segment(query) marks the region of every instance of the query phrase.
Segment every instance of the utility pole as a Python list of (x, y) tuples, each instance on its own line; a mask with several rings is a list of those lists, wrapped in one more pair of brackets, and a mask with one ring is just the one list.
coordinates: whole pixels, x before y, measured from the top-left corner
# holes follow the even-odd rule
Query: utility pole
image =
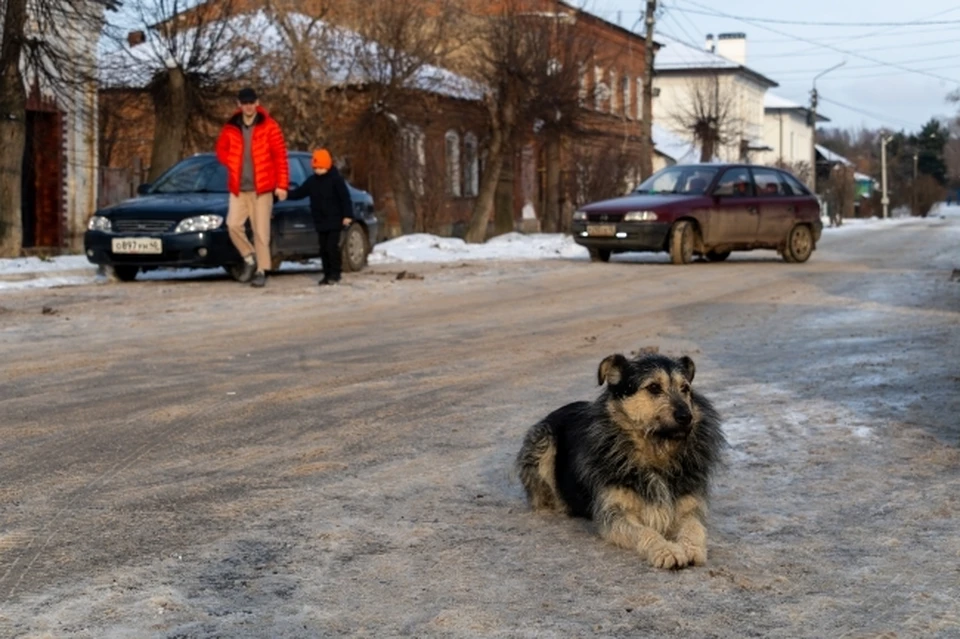
[(816, 80), (829, 72), (838, 68), (845, 64), (845, 60), (825, 70), (818, 74), (813, 78), (811, 94), (810, 121), (812, 142), (811, 140), (812, 175), (811, 184), (813, 193), (816, 197), (817, 191), (816, 150), (816, 133), (817, 119), (818, 93), (816, 87)]
[(882, 207), (882, 218), (887, 219), (889, 215), (889, 201), (887, 189), (887, 158), (886, 151), (887, 145), (890, 139), (887, 135), (882, 133), (881, 136), (881, 179), (882, 197), (881, 201)]
[(918, 214), (917, 207), (917, 190), (918, 168), (918, 152), (914, 150), (913, 157), (913, 181), (911, 187), (911, 212), (914, 216)]
[(643, 103), (641, 129), (643, 148), (640, 167), (642, 176), (645, 179), (653, 173), (653, 164), (654, 144), (652, 138), (652, 102), (654, 93), (653, 89), (655, 48), (654, 40), (655, 13), (657, 6), (656, 0), (647, 0), (645, 12), (645, 66), (643, 82)]

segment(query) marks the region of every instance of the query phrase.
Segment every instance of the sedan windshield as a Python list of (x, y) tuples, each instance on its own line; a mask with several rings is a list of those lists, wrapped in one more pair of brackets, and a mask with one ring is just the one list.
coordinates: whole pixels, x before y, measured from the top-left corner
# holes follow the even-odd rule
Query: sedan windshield
[(159, 178), (150, 191), (155, 194), (215, 193), (227, 193), (227, 175), (226, 168), (214, 158), (210, 157), (189, 158), (177, 164)]
[(641, 194), (672, 194), (703, 195), (716, 176), (717, 168), (701, 166), (675, 166), (665, 168), (653, 175), (638, 186), (634, 193)]

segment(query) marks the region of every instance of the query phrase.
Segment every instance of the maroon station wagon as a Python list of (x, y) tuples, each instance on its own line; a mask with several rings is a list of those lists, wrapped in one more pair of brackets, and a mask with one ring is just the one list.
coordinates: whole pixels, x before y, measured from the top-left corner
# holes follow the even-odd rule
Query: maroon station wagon
[(734, 251), (775, 248), (786, 262), (804, 262), (809, 259), (822, 233), (819, 203), (806, 187), (789, 172), (773, 168), (741, 164), (694, 164), (670, 166), (654, 174), (628, 195), (585, 205), (573, 214), (572, 231), (575, 241), (588, 249), (592, 261), (608, 261), (612, 253), (635, 251), (668, 252), (673, 264), (686, 264), (700, 254), (711, 261), (723, 261)]

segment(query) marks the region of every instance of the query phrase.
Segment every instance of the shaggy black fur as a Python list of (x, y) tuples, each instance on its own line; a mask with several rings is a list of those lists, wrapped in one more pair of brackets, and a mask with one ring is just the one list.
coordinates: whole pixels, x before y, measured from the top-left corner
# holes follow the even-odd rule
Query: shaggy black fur
[[(555, 410), (529, 430), (517, 458), (519, 475), (530, 500), (535, 509), (553, 509), (575, 516), (601, 520), (604, 526), (623, 514), (620, 506), (610, 510), (606, 495), (636, 495), (628, 501), (640, 512), (629, 513), (644, 521), (655, 510), (673, 518), (676, 504), (684, 497), (691, 497), (704, 506), (695, 515), (703, 521), (711, 476), (725, 443), (718, 414), (710, 402), (690, 387), (696, 369), (688, 356), (675, 359), (657, 354), (645, 354), (631, 360), (617, 354), (604, 359), (597, 374), (606, 387), (594, 402), (574, 402)], [(682, 522), (673, 521), (667, 526), (650, 525), (668, 539)]]

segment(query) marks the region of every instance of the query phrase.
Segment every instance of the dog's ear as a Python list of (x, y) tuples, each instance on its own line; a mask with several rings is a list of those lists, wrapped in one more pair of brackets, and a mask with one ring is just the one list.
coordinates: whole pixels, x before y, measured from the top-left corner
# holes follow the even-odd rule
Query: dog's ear
[(598, 371), (598, 385), (606, 383), (611, 386), (617, 386), (622, 380), (624, 367), (629, 363), (626, 357), (621, 354), (615, 354), (607, 357), (601, 361)]
[(682, 356), (678, 360), (683, 370), (683, 372), (688, 382), (692, 382), (694, 378), (696, 368), (692, 359), (687, 356)]

